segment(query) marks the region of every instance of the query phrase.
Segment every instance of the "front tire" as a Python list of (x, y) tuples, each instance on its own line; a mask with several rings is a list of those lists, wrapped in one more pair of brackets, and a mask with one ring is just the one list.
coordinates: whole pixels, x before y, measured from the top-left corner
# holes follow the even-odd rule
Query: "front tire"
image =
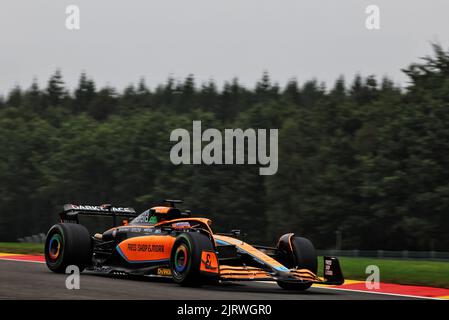
[(64, 273), (68, 265), (75, 265), (80, 269), (80, 273), (86, 267), (90, 265), (92, 261), (92, 243), (90, 235), (87, 229), (82, 225), (71, 223), (60, 223), (51, 227), (46, 237), (44, 253), (47, 266), (52, 271), (58, 273)]
[[(300, 269), (305, 269), (309, 270), (315, 274), (317, 273), (318, 261), (316, 251), (311, 241), (306, 238), (300, 237), (296, 237), (292, 235), (288, 237), (291, 242), (291, 246), (289, 245), (286, 247), (288, 248), (286, 254), (289, 255), (289, 260), (293, 262), (293, 267)], [(288, 290), (305, 290), (311, 287), (312, 283), (295, 283), (280, 281), (278, 281), (278, 285), (282, 288)]]
[(170, 260), (170, 268), (172, 273), (172, 277), (175, 282), (183, 286), (198, 286), (205, 283), (207, 279), (204, 275), (201, 274), (200, 269), (202, 251), (214, 251), (210, 238), (203, 234), (194, 232), (179, 234), (172, 248)]

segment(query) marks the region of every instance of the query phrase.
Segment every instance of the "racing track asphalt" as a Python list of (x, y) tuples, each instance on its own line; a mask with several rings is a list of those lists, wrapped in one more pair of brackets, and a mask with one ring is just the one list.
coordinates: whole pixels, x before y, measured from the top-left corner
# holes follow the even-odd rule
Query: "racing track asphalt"
[(81, 273), (80, 290), (68, 290), (65, 286), (66, 274), (56, 274), (48, 270), (45, 264), (39, 263), (0, 260), (0, 299), (130, 299), (134, 300), (139, 299), (149, 300), (153, 299), (174, 300), (194, 299), (207, 300), (288, 300), (319, 300), (328, 299), (333, 300), (342, 299), (347, 300), (372, 299), (412, 299), (406, 297), (347, 291), (315, 287), (303, 292), (294, 292), (283, 290), (274, 283), (250, 282), (240, 282), (223, 285), (209, 285), (198, 288), (181, 287), (168, 280), (141, 278), (114, 277), (89, 273)]

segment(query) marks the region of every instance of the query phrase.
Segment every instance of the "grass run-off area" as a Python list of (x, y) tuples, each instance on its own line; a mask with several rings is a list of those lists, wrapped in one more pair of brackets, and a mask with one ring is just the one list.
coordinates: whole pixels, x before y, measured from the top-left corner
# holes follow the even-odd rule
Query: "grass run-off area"
[[(369, 276), (365, 272), (367, 266), (372, 265), (378, 266), (380, 271), (380, 282), (391, 283), (428, 286), (449, 288), (449, 262), (418, 260), (400, 260), (373, 258), (362, 258), (342, 257), (339, 258), (341, 266), (345, 279), (358, 280), (364, 280)], [(320, 258), (320, 263), (323, 261)]]
[(0, 253), (12, 253), (33, 254), (43, 254), (44, 248), (44, 244), (36, 243), (30, 243), (8, 242), (0, 242)]
[[(367, 266), (372, 265), (378, 266), (380, 270), (380, 282), (403, 284), (431, 286), (449, 288), (449, 262), (418, 260), (398, 260), (388, 259), (340, 257), (339, 259), (345, 279), (358, 280), (364, 280), (369, 276), (365, 272)], [(0, 242), (0, 252), (7, 253), (42, 254), (44, 244), (28, 243), (4, 243)], [(319, 257), (320, 269), (322, 269), (322, 257)], [(318, 273), (322, 277), (322, 270)]]

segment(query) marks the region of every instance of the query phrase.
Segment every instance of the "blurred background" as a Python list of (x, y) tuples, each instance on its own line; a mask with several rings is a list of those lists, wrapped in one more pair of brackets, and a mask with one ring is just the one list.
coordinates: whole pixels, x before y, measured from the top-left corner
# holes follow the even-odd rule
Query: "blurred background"
[[(0, 241), (11, 241), (46, 232), (55, 221), (64, 203), (112, 204), (142, 211), (165, 198), (181, 198), (194, 215), (212, 218), (216, 230), (241, 229), (248, 234), (247, 240), (271, 244), (284, 232), (295, 232), (312, 239), (318, 249), (329, 249), (449, 251), (449, 69), (447, 1), (433, 1), (431, 6), (424, 1), (376, 1), (381, 11), (381, 30), (367, 30), (365, 25), (367, 1), (241, 1), (224, 1), (212, 4), (208, 1), (94, 1), (36, 1), (30, 2), (5, 0), (0, 6), (1, 39), (0, 66)], [(279, 128), (279, 170), (275, 176), (260, 176), (258, 166), (173, 165), (170, 161), (170, 132), (177, 128), (191, 129), (193, 120), (201, 120), (204, 128)], [(80, 5), (81, 29), (73, 32), (65, 28), (65, 7), (69, 4)]]

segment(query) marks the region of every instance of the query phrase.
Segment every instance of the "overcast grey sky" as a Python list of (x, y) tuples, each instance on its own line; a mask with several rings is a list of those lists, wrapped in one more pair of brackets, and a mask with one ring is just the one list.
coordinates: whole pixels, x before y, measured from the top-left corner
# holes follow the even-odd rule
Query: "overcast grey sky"
[[(3, 94), (16, 84), (28, 87), (35, 76), (43, 86), (56, 68), (60, 68), (67, 84), (74, 86), (83, 70), (101, 86), (109, 84), (120, 89), (144, 76), (150, 88), (164, 82), (170, 74), (180, 79), (192, 72), (199, 83), (213, 77), (219, 84), (236, 76), (246, 85), (252, 86), (265, 70), (269, 71), (273, 79), (283, 85), (292, 76), (302, 82), (312, 78), (331, 83), (341, 74), (350, 79), (358, 72), (364, 75), (390, 76), (398, 83), (404, 84), (406, 79), (399, 69), (431, 52), (430, 42), (440, 42), (446, 49), (449, 45), (449, 0), (201, 0), (13, 0), (0, 0), (0, 93)], [(78, 5), (81, 12), (81, 30), (70, 31), (65, 28), (65, 7), (70, 4)], [(370, 3), (380, 6), (380, 30), (370, 31), (365, 28), (366, 8)]]

